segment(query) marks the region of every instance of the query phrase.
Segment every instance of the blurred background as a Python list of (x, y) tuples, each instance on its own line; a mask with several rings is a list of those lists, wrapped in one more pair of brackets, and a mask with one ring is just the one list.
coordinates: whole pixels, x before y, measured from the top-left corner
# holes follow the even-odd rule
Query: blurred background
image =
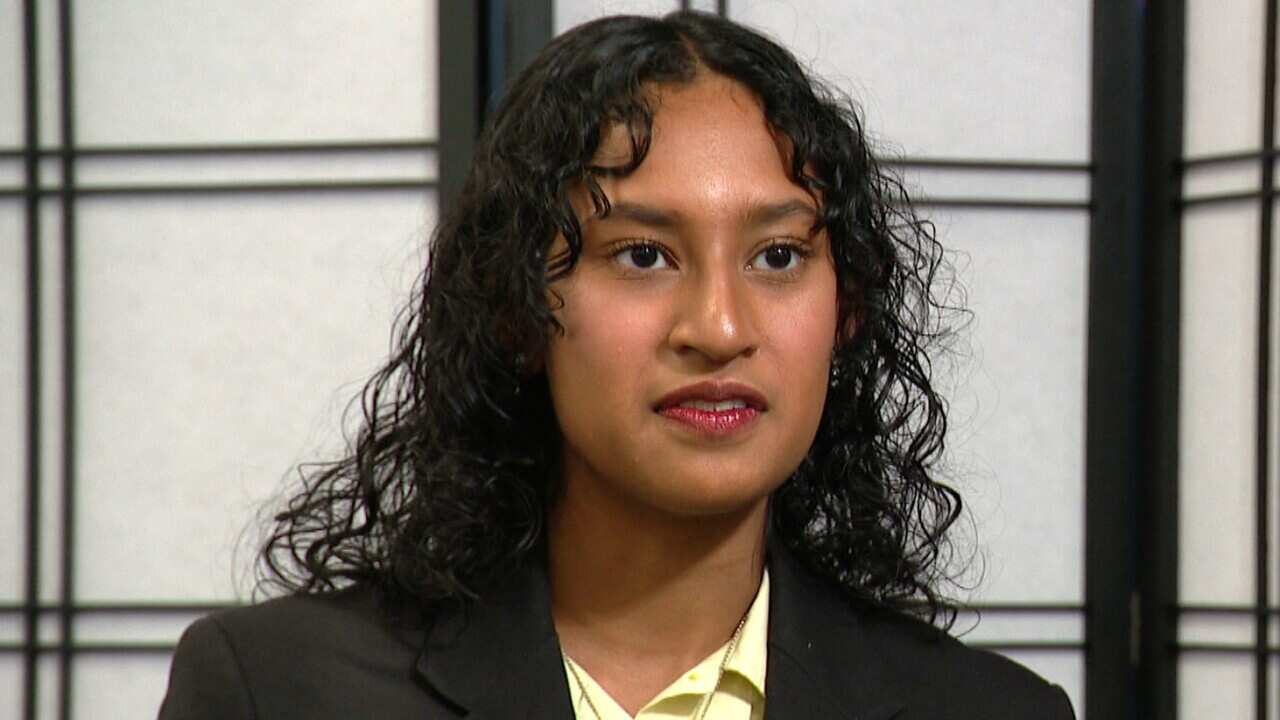
[(955, 625), (966, 641), (1006, 653), (1065, 686), (1082, 718), (1280, 718), (1280, 566), (1276, 434), (1277, 265), (1273, 245), (1276, 90), (1276, 0), (1066, 2), (779, 0), (695, 2), (549, 0), (201, 1), (0, 0), (0, 398), (0, 719), (153, 717), (165, 688), (169, 656), (181, 630), (205, 611), (252, 600), (251, 566), (265, 507), (288, 490), (297, 464), (340, 454), (344, 407), (388, 352), (391, 320), (418, 275), (439, 208), (458, 188), (482, 116), (510, 77), (554, 34), (606, 12), (664, 13), (684, 5), (724, 14), (769, 33), (860, 104), (881, 155), (901, 172), (952, 255), (976, 320), (939, 370), (954, 413), (946, 469), (972, 514), (961, 544), (974, 558), (959, 595), (973, 606)]

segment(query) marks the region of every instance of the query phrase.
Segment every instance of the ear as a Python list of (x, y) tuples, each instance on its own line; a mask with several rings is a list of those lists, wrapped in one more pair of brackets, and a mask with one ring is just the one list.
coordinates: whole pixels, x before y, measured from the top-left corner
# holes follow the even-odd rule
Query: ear
[(861, 309), (859, 308), (846, 314), (837, 330), (837, 345), (842, 345), (853, 340), (862, 324)]

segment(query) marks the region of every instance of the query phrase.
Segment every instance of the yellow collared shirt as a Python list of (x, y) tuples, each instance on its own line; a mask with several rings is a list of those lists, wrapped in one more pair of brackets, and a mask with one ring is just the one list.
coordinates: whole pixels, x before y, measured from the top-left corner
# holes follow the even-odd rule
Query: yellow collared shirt
[[(715, 691), (705, 716), (706, 720), (762, 720), (764, 713), (764, 697), (768, 634), (769, 580), (766, 570), (756, 597), (749, 609), (738, 646), (725, 665), (725, 672), (717, 689), (716, 682), (720, 664), (728, 650), (728, 642), (682, 675), (639, 710), (634, 720), (690, 719), (708, 693)], [(565, 656), (565, 669), (577, 720), (596, 720), (587, 696), (602, 716), (599, 720), (633, 720), (631, 716), (581, 667)], [(583, 682), (580, 686), (570, 670), (570, 662)]]

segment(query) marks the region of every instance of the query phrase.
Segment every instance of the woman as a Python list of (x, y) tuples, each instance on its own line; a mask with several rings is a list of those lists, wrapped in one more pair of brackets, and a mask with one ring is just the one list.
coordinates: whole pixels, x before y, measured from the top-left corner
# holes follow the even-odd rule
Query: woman
[(945, 429), (944, 405), (931, 386), (927, 350), (947, 311), (933, 285), (941, 248), (870, 154), (854, 109), (807, 75), (788, 52), (752, 31), (714, 16), (682, 11), (660, 19), (617, 17), (586, 24), (554, 40), (516, 81), (482, 137), (466, 187), (436, 233), (420, 292), (403, 322), (396, 355), (365, 389), (365, 425), (348, 458), (313, 472), (278, 520), (263, 556), (267, 579), (291, 592), (286, 598), (205, 618), (190, 628), (179, 645), (161, 718), (518, 717), (866, 718), (1068, 718), (1072, 712), (1063, 692), (1006, 659), (965, 648), (929, 623), (952, 616), (942, 596), (947, 530), (960, 512), (960, 498), (933, 476)]

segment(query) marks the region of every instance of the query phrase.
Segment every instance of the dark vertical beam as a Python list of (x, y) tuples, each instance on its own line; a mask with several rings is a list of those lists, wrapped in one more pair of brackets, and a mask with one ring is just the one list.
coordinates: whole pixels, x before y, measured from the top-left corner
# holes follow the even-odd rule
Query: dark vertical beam
[(1085, 536), (1086, 650), (1085, 716), (1115, 720), (1138, 717), (1136, 674), (1140, 649), (1138, 628), (1141, 599), (1137, 585), (1138, 545), (1138, 489), (1144, 470), (1142, 463), (1143, 346), (1143, 130), (1142, 123), (1144, 42), (1142, 9), (1138, 0), (1098, 1), (1093, 6), (1091, 155), (1093, 168), (1090, 234), (1086, 412), (1086, 532)]
[(517, 76), (552, 38), (554, 31), (554, 4), (552, 0), (519, 0), (506, 3), (507, 18), (506, 27), (505, 82), (508, 83)]
[(495, 107), (507, 85), (550, 40), (553, 32), (553, 0), (484, 0), (479, 2), (443, 2), (438, 4), (440, 91), (440, 173), (439, 196), (442, 209), (447, 209), (461, 189), (470, 165), (475, 145), (488, 111)]
[(24, 120), (25, 220), (27, 274), (26, 363), (27, 444), (26, 449), (26, 504), (23, 675), (23, 716), (28, 720), (36, 720), (37, 702), (40, 536), (42, 384), (41, 321), (41, 281), (39, 178), (39, 97), (37, 0), (25, 0), (23, 14), (24, 70)]
[(717, 0), (716, 7), (716, 12), (719, 16), (724, 17), (728, 17), (727, 6), (727, 0)]
[[(1271, 323), (1274, 209), (1273, 199), (1275, 158), (1264, 151), (1261, 162), (1262, 205), (1260, 209), (1258, 289), (1256, 419), (1257, 424), (1255, 466), (1256, 470), (1255, 525), (1256, 538), (1255, 561), (1255, 707), (1258, 720), (1268, 719), (1268, 634), (1271, 618), (1268, 612), (1271, 564), (1270, 555), (1270, 486), (1269, 475), (1271, 434), (1270, 413)], [(1277, 0), (1265, 0), (1263, 101), (1260, 146), (1266, 152), (1275, 147), (1276, 99)]]
[(77, 414), (76, 295), (76, 243), (74, 83), (73, 21), (71, 0), (58, 0), (58, 43), (60, 75), (60, 127), (62, 186), (61, 190), (63, 314), (62, 339), (64, 398), (62, 432), (63, 438), (61, 520), (62, 524), (61, 583), (61, 600), (59, 614), (61, 637), (58, 656), (60, 678), (59, 717), (63, 720), (70, 718), (73, 681), (72, 648), (74, 643), (73, 612), (75, 600), (74, 570), (76, 541), (75, 507), (76, 491)]
[(485, 2), (458, 2), (446, 1), (437, 3), (439, 95), (439, 208), (443, 215), (460, 191), (470, 164), (482, 117), (482, 104), (487, 94), (482, 86), (485, 76), (481, 58), (481, 43)]
[(1146, 468), (1141, 477), (1139, 501), (1140, 557), (1138, 576), (1141, 618), (1138, 705), (1142, 718), (1177, 718), (1177, 638), (1179, 494), (1178, 453), (1180, 378), (1181, 196), (1183, 141), (1185, 37), (1185, 0), (1163, 0), (1146, 5), (1146, 98), (1144, 114), (1146, 172), (1145, 213), (1145, 314), (1142, 346), (1146, 349), (1142, 374), (1146, 381), (1143, 425), (1147, 428), (1144, 452)]
[[(483, 28), (479, 45), (481, 62), (484, 72), (480, 85), (483, 92), (480, 125), (483, 128), (484, 121), (496, 108), (506, 81), (507, 49), (507, 0), (483, 0), (482, 5)], [(511, 3), (518, 6), (519, 2)]]

